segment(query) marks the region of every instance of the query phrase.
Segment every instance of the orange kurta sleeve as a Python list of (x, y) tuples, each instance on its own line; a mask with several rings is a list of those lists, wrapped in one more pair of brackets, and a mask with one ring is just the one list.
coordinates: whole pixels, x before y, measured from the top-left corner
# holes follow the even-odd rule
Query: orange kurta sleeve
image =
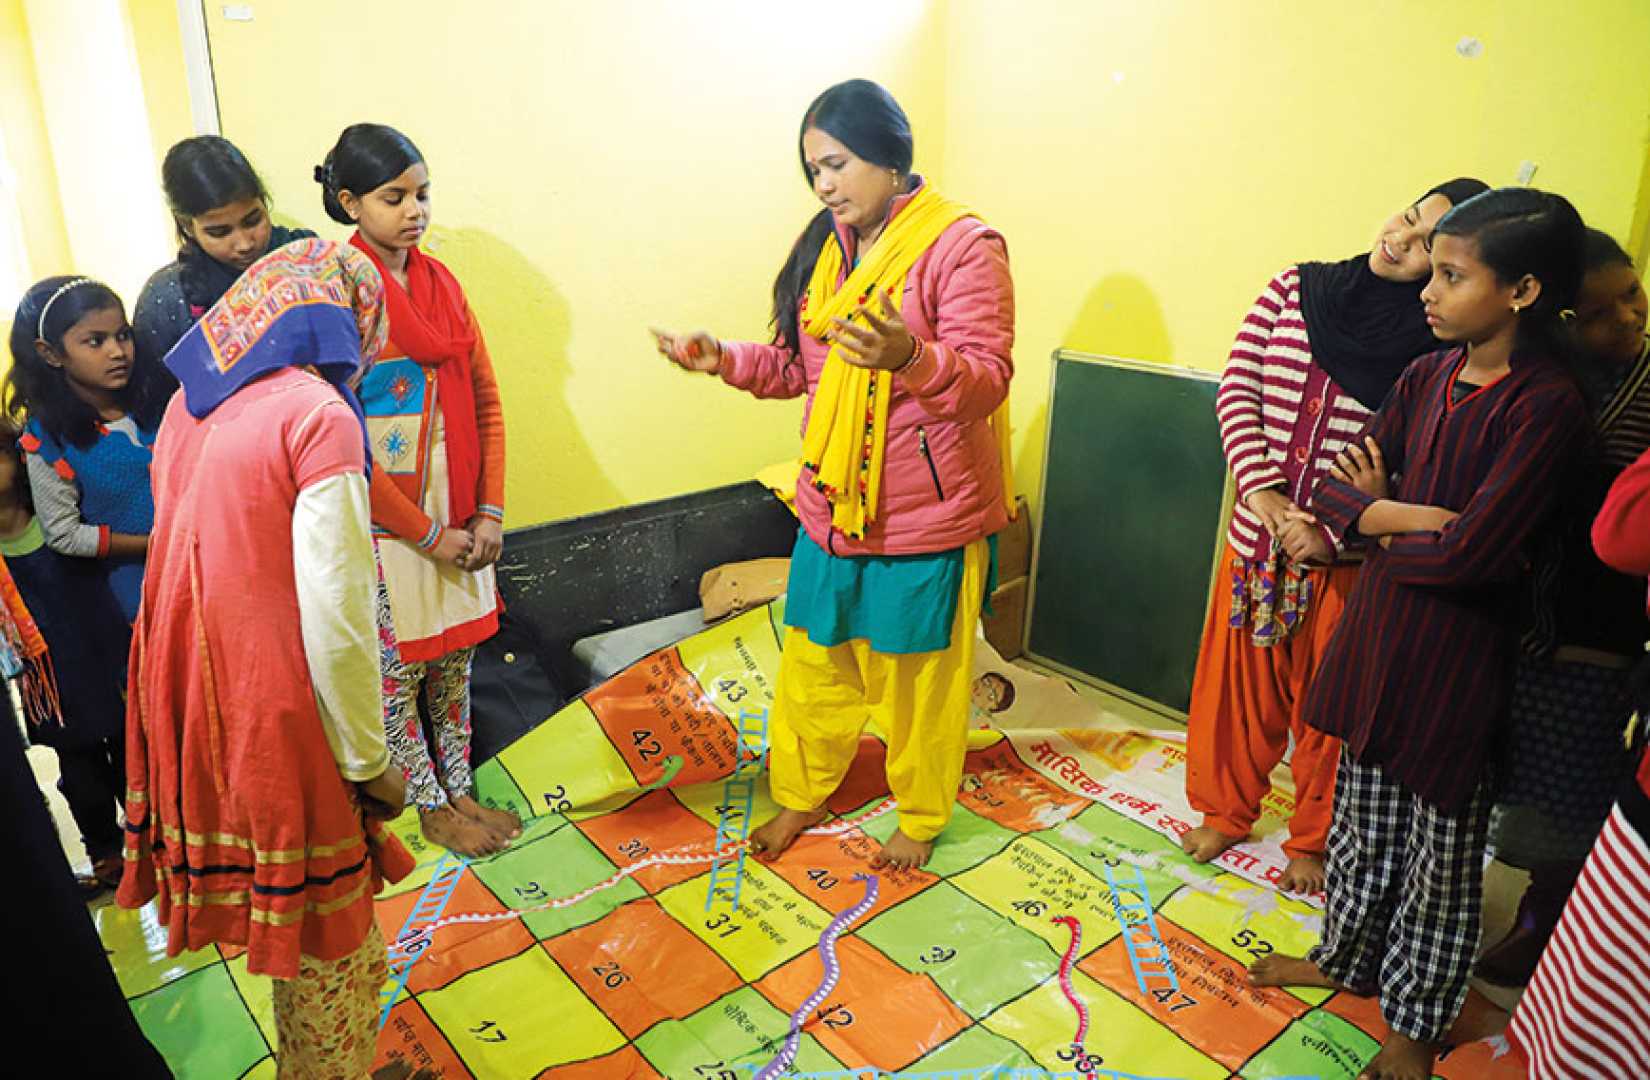
[(439, 540), (442, 527), (435, 522), (399, 488), (382, 467), (373, 468), (370, 485), (371, 518), (374, 525), (387, 529), (398, 537), (427, 550), (432, 549)]
[(478, 494), (478, 513), (502, 523), (504, 514), (505, 455), (506, 441), (501, 397), (488, 350), (480, 328), (472, 312), (467, 310), (476, 341), (471, 360), (472, 376), (477, 415), (477, 426), (481, 447), (481, 469)]

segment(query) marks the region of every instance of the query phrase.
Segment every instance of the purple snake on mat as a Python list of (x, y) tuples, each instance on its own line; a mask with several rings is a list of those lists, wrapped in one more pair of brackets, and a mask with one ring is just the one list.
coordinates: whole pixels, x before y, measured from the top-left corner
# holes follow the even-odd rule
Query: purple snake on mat
[(836, 915), (822, 932), (817, 946), (825, 972), (819, 985), (792, 1014), (787, 1038), (779, 1053), (756, 1074), (754, 1080), (773, 1080), (787, 1070), (794, 1061), (799, 1049), (802, 1028), (809, 1014), (824, 1002), (839, 980), (841, 971), (836, 955), (836, 941), (850, 926), (861, 918), (875, 905), (878, 896), (879, 878), (865, 873), (855, 873), (852, 880), (865, 883), (865, 894), (858, 903)]

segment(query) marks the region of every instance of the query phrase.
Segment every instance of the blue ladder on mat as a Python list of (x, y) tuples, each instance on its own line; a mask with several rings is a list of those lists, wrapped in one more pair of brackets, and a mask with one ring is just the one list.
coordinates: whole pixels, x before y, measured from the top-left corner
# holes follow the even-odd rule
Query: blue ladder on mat
[(1127, 867), (1134, 880), (1119, 880), (1109, 863), (1104, 870), (1114, 899), (1125, 945), (1138, 986), (1143, 995), (1152, 992), (1149, 982), (1154, 979), (1164, 980), (1169, 990), (1179, 992), (1178, 978), (1157, 926), (1147, 884), (1137, 867)]
[(444, 851), (435, 866), (431, 879), (424, 888), (395, 940), (388, 944), (388, 956), (391, 978), (381, 992), (380, 1030), (387, 1024), (390, 1012), (410, 976), (411, 969), (418, 958), (430, 945), (430, 939), (422, 939), (405, 948), (401, 944), (410, 934), (440, 918), (469, 863), (467, 859)]
[(715, 858), (711, 867), (705, 909), (708, 913), (717, 899), (729, 900), (732, 910), (737, 911), (744, 873), (746, 850), (742, 847), (730, 857), (724, 857), (728, 847), (738, 845), (747, 836), (753, 805), (756, 780), (766, 763), (768, 712), (765, 708), (746, 708), (741, 710), (738, 720), (735, 769), (724, 785), (714, 844)]

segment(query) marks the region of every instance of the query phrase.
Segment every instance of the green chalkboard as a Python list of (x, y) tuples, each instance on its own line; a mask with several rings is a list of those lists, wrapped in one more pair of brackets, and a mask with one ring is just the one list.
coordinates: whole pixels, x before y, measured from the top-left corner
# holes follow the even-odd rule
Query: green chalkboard
[(1226, 493), (1226, 469), (1214, 410), (1218, 379), (1208, 373), (1058, 350), (1054, 355), (1041, 510), (1027, 629), (1027, 655), (1166, 713), (1183, 715), (1188, 706)]

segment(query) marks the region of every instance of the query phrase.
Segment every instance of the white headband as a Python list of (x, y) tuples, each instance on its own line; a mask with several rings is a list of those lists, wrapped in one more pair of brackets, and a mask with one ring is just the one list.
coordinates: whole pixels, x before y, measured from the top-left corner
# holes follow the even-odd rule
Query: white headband
[(96, 284), (93, 279), (81, 277), (70, 281), (58, 288), (45, 303), (37, 321), (37, 340), (46, 341), (44, 329), (47, 315), (52, 305), (67, 292), (81, 286)]

